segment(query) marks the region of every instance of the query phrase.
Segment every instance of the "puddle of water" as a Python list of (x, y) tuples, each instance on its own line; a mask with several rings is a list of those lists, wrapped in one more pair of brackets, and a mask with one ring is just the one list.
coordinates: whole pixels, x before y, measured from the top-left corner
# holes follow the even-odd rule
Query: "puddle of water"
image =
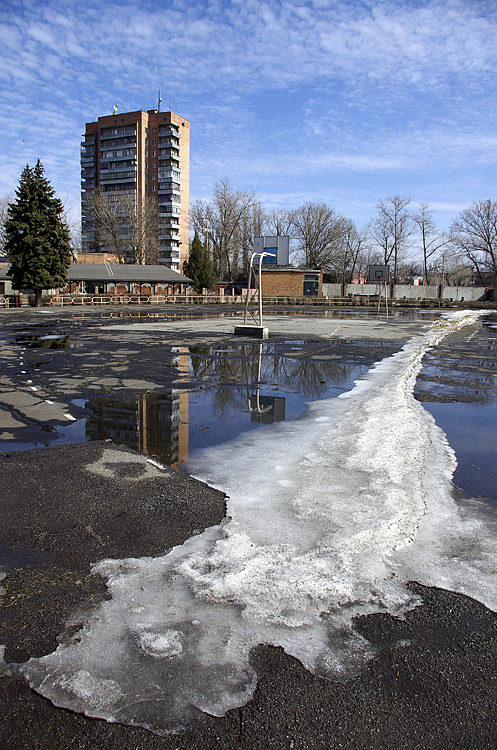
[(43, 551), (28, 549), (13, 549), (3, 542), (0, 542), (0, 568), (1, 572), (33, 565), (40, 565), (47, 557), (47, 553)]
[(2, 450), (9, 451), (97, 440), (111, 440), (156, 457), (165, 464), (178, 467), (196, 450), (230, 441), (242, 433), (281, 421), (295, 419), (304, 413), (308, 402), (336, 395), (352, 387), (354, 380), (367, 370), (372, 363), (397, 350), (399, 345), (387, 343), (336, 342), (324, 345), (322, 341), (283, 340), (265, 342), (186, 347), (175, 353), (175, 364), (178, 370), (177, 389), (148, 392), (119, 392), (72, 399), (71, 403), (86, 412), (85, 416), (68, 425), (58, 425), (33, 441), (33, 431), (19, 430), (17, 439), (2, 442)]
[(15, 343), (29, 348), (60, 349), (65, 349), (73, 347), (74, 345), (70, 340), (69, 336), (64, 334), (51, 334), (49, 335), (32, 335), (17, 337), (16, 336)]
[[(106, 319), (158, 319), (175, 321), (204, 318), (239, 318), (243, 313), (243, 306), (222, 312), (214, 312), (208, 309), (197, 309), (192, 312), (172, 312), (128, 310), (104, 310), (97, 314), (84, 311), (73, 312), (70, 317), (76, 320), (97, 318)], [(377, 308), (333, 308), (327, 309), (317, 308), (291, 309), (283, 308), (270, 310), (265, 309), (264, 314), (265, 318), (289, 316), (329, 318), (336, 319), (348, 319), (356, 317), (379, 318), (385, 318), (385, 313), (383, 309), (378, 316)], [(400, 309), (394, 308), (389, 311), (389, 318), (427, 319), (429, 320), (439, 318), (442, 311), (438, 309), (424, 309), (410, 308)]]
[[(354, 381), (375, 362), (398, 348), (390, 343), (379, 344), (373, 353), (368, 343), (357, 341), (322, 345), (322, 341), (273, 339), (263, 343), (183, 348), (176, 364), (178, 371), (178, 389), (152, 392), (101, 395), (75, 398), (71, 403), (86, 411), (86, 416), (68, 425), (57, 425), (55, 430), (33, 441), (32, 435), (1, 443), (3, 451), (108, 439), (140, 451), (176, 468), (198, 450), (230, 441), (242, 433), (301, 416), (308, 402), (336, 395), (351, 388)], [(496, 373), (497, 330), (496, 315), (486, 319), (476, 338), (450, 342), (427, 354), (416, 388), (416, 396), (431, 413), (446, 434), (458, 457), (458, 467), (453, 481), (469, 495), (487, 497), (497, 503), (497, 435), (496, 431), (497, 387)], [(59, 346), (68, 336), (30, 336), (34, 345)], [(350, 317), (350, 311), (320, 311), (320, 316)], [(436, 314), (408, 310), (406, 316)], [(372, 315), (371, 311), (356, 311), (356, 315)], [(25, 346), (29, 337), (21, 338)]]
[(294, 352), (302, 353), (303, 347), (289, 347), (286, 354), (280, 350), (282, 344), (246, 344), (238, 346), (194, 347), (189, 352), (186, 365), (180, 365), (181, 376), (186, 388), (122, 397), (116, 395), (91, 397), (84, 406), (92, 412), (86, 422), (86, 439), (109, 439), (157, 457), (168, 465), (179, 466), (196, 450), (229, 441), (242, 433), (270, 424), (299, 417), (305, 411), (307, 402), (338, 394), (351, 387), (355, 379), (368, 368), (349, 354), (349, 362), (312, 361), (296, 358)]
[(82, 418), (70, 423), (66, 425), (47, 425), (48, 428), (53, 427), (53, 429), (47, 429), (41, 428), (43, 436), (39, 438), (33, 439), (33, 432), (32, 428), (27, 428), (29, 436), (23, 439), (22, 435), (27, 433), (23, 429), (11, 432), (18, 435), (17, 439), (9, 440), (0, 440), (0, 449), (2, 453), (8, 453), (21, 450), (29, 450), (57, 445), (64, 445), (84, 442), (88, 439), (86, 435), (86, 419)]
[(424, 403), (424, 407), (433, 415), (437, 423), (448, 436), (450, 444), (456, 453), (458, 465), (453, 478), (454, 483), (469, 496), (490, 498), (497, 505), (497, 402), (489, 404), (473, 403), (433, 403)]
[(427, 354), (416, 388), (416, 395), (446, 434), (449, 442), (456, 453), (458, 465), (453, 478), (454, 483), (469, 496), (487, 498), (497, 505), (497, 324), (495, 315), (489, 315), (487, 319), (482, 321), (482, 328), (474, 335), (459, 341), (453, 341), (433, 352)]

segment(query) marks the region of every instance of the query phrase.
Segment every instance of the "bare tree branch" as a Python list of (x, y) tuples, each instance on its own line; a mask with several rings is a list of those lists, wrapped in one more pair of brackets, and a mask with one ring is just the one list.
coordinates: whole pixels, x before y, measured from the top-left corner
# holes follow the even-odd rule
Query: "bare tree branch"
[(474, 267), (483, 285), (489, 282), (495, 283), (497, 279), (497, 201), (487, 199), (476, 202), (461, 212), (458, 218), (452, 223), (451, 228), (452, 241), (462, 254), (466, 256)]

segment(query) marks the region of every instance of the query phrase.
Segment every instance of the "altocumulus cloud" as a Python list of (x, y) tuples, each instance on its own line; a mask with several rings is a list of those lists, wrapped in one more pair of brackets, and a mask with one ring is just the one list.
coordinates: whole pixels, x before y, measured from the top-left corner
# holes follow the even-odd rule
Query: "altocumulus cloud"
[[(39, 158), (50, 167), (50, 176), (58, 192), (76, 211), (79, 204), (79, 138), (84, 122), (111, 111), (115, 102), (124, 110), (154, 107), (160, 85), (165, 103), (192, 120), (192, 199), (229, 172), (241, 188), (254, 188), (270, 201), (285, 195), (283, 180), (291, 174), (293, 184), (287, 186), (288, 199), (339, 199), (345, 172), (349, 183), (343, 186), (344, 202), (357, 191), (369, 190), (371, 206), (381, 195), (385, 181), (374, 182), (374, 174), (392, 173), (398, 193), (416, 193), (416, 174), (425, 170), (423, 200), (432, 200), (430, 170), (438, 169), (436, 187), (447, 190), (438, 203), (459, 205), (466, 197), (450, 194), (462, 181), (455, 175), (440, 178), (440, 169), (462, 169), (469, 156), (472, 166), (495, 164), (495, 118), (486, 105), (495, 98), (494, 73), (497, 61), (497, 9), (494, 2), (466, 0), (403, 2), (380, 0), (361, 1), (233, 0), (114, 2), (64, 0), (7, 2), (0, 8), (0, 40), (2, 44), (0, 112), (3, 169), (0, 192), (12, 191), (24, 163)], [(485, 187), (487, 178), (475, 174), (474, 186)], [(483, 196), (470, 194), (470, 177), (465, 181), (469, 200)], [(16, 121), (26, 118), (22, 138)]]

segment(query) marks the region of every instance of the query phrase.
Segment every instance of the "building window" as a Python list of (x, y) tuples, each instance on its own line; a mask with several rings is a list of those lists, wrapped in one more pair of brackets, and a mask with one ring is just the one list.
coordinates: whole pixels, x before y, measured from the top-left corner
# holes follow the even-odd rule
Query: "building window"
[(155, 145), (156, 141), (155, 143), (155, 139), (152, 139), (151, 144), (151, 145)]
[(155, 183), (152, 187), (152, 190), (155, 191), (156, 191), (156, 187)]

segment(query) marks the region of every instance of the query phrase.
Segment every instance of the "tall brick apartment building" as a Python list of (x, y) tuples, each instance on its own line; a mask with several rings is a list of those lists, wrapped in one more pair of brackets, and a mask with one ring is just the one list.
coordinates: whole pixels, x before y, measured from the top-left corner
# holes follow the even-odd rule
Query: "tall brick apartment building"
[(86, 123), (81, 149), (82, 247), (84, 253), (100, 252), (106, 249), (98, 241), (88, 210), (88, 202), (97, 187), (108, 196), (131, 193), (139, 200), (147, 196), (157, 197), (159, 220), (159, 261), (174, 270), (182, 271), (184, 261), (188, 259), (189, 247), (189, 178), (190, 122), (177, 114), (154, 109), (146, 112), (142, 110), (99, 117), (97, 122)]

